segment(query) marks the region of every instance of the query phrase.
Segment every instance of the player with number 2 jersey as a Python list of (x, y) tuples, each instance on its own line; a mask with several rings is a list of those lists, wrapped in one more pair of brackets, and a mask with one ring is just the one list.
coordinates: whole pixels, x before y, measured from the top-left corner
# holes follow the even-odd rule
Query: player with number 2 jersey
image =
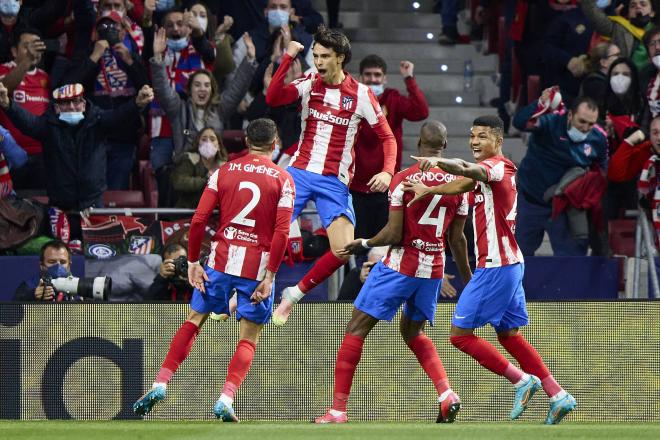
[[(269, 158), (277, 142), (277, 127), (271, 119), (256, 119), (246, 129), (249, 154), (226, 164), (212, 174), (192, 220), (189, 234), (188, 267), (188, 280), (195, 287), (190, 305), (191, 309), (187, 319), (174, 336), (166, 357), (151, 389), (134, 404), (134, 411), (141, 416), (148, 413), (155, 404), (165, 398), (167, 384), (181, 363), (188, 355), (196, 337), (210, 313), (229, 314), (229, 300), (235, 289), (237, 296), (236, 319), (240, 321), (239, 341), (230, 363), (223, 391), (213, 409), (216, 417), (229, 422), (238, 421), (232, 406), (235, 393), (249, 371), (261, 330), (271, 317), (273, 304), (272, 285), (286, 249), (295, 196), (293, 180), (287, 172), (273, 163)], [(212, 240), (211, 250), (206, 268), (202, 268), (198, 261), (203, 236), (208, 219), (216, 207), (219, 211), (219, 228)]]

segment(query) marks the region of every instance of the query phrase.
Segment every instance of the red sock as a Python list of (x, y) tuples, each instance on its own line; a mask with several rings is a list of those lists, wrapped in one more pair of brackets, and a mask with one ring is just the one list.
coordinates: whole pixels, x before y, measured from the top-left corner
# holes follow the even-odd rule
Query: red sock
[(562, 390), (561, 386), (553, 378), (536, 349), (526, 340), (522, 334), (518, 333), (512, 336), (504, 337), (498, 337), (499, 342), (518, 362), (523, 370), (528, 373), (537, 376), (541, 380), (544, 390), (550, 398)]
[(332, 409), (345, 412), (354, 374), (361, 357), (362, 349), (364, 342), (364, 338), (350, 334), (346, 334), (338, 351), (336, 360), (335, 371), (335, 379)]
[(156, 377), (155, 383), (168, 383), (169, 381), (180, 365), (187, 357), (191, 349), (197, 335), (200, 329), (193, 323), (189, 321), (185, 321), (180, 327), (172, 339), (169, 350), (166, 356), (161, 368)]
[(451, 336), (450, 341), (455, 347), (469, 355), (479, 362), (482, 366), (497, 374), (506, 378), (514, 384), (521, 380), (524, 374), (523, 372), (508, 361), (494, 346), (484, 339), (473, 335), (466, 335), (464, 336)]
[(336, 257), (331, 251), (327, 251), (324, 255), (321, 256), (298, 284), (298, 286), (303, 293), (306, 293), (332, 275), (335, 271), (346, 263), (346, 260)]
[(225, 384), (221, 393), (225, 394), (233, 399), (235, 392), (244, 380), (250, 368), (254, 355), (257, 346), (252, 342), (243, 338), (238, 343), (234, 354), (228, 366), (228, 371)]
[(415, 355), (418, 361), (426, 373), (433, 383), (437, 391), (439, 396), (448, 389), (450, 388), (448, 378), (446, 372), (433, 343), (426, 335), (422, 333), (410, 340), (407, 345)]

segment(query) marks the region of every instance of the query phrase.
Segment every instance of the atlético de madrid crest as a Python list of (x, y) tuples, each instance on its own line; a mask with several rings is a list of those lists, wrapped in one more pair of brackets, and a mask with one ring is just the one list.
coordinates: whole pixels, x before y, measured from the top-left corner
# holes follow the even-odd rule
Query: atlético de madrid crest
[(354, 100), (353, 97), (349, 96), (344, 96), (342, 99), (342, 107), (346, 110), (351, 110), (353, 105)]

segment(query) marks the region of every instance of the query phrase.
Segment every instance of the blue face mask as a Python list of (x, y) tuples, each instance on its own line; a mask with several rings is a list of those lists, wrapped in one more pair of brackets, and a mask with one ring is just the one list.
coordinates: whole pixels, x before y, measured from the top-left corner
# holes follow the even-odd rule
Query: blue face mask
[(377, 97), (383, 94), (384, 90), (384, 85), (382, 84), (371, 84), (369, 86), (374, 94)]
[(188, 40), (187, 36), (179, 39), (167, 39), (166, 43), (168, 48), (172, 50), (172, 51), (179, 52), (184, 49), (188, 46)]
[(84, 116), (83, 112), (61, 112), (59, 115), (59, 119), (64, 122), (68, 124), (73, 126), (79, 124), (84, 118)]
[(610, 5), (611, 1), (609, 0), (597, 0), (596, 2), (596, 6), (601, 9), (605, 9), (606, 8)]
[(156, 11), (163, 12), (161, 11), (166, 11), (170, 9), (174, 6), (175, 0), (159, 0), (157, 3), (156, 7)]
[(55, 264), (47, 268), (46, 273), (52, 278), (58, 278), (67, 277), (69, 276), (69, 272), (65, 266), (59, 264)]
[(17, 16), (21, 6), (18, 0), (0, 0), (0, 14), (6, 16), (15, 17)]
[(285, 26), (283, 25), (288, 25), (290, 15), (288, 11), (281, 10), (277, 9), (278, 10), (268, 10), (268, 21), (270, 26), (275, 28)]
[(583, 142), (587, 137), (589, 133), (589, 132), (585, 133), (572, 126), (567, 130), (567, 133), (569, 137), (573, 142), (578, 143)]

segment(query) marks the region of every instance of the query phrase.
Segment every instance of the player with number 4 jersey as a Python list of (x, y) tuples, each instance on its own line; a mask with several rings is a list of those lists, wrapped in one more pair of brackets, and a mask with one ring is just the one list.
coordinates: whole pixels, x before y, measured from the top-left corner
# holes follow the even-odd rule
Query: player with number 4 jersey
[[(222, 394), (212, 409), (216, 417), (229, 422), (238, 422), (232, 406), (235, 393), (248, 373), (255, 351), (258, 338), (263, 326), (271, 319), (273, 299), (271, 292), (273, 281), (285, 253), (295, 196), (293, 180), (287, 172), (273, 163), (270, 158), (277, 141), (277, 128), (271, 119), (256, 119), (246, 129), (249, 154), (226, 164), (212, 174), (192, 220), (189, 234), (188, 267), (188, 279), (194, 288), (189, 317), (175, 334), (166, 357), (151, 389), (134, 404), (134, 411), (141, 416), (150, 412), (154, 404), (164, 399), (167, 384), (179, 366), (188, 355), (196, 337), (210, 313), (229, 315), (229, 301), (235, 289), (237, 296), (236, 318), (240, 321), (239, 341), (228, 367), (228, 371)], [(208, 219), (217, 207), (219, 211), (218, 229), (213, 239), (206, 269), (198, 263), (202, 239)]]
[[(413, 206), (406, 206), (414, 196), (403, 191), (404, 182), (410, 180), (419, 181), (430, 187), (454, 180), (455, 176), (438, 169), (422, 171), (417, 164), (395, 175), (390, 187), (390, 202), (388, 223), (374, 238), (354, 240), (340, 252), (349, 255), (363, 248), (391, 245), (387, 255), (372, 269), (355, 302), (353, 313), (337, 355), (333, 404), (326, 414), (316, 419), (315, 423), (343, 423), (347, 421), (346, 408), (354, 373), (360, 359), (364, 340), (379, 320), (391, 321), (403, 304), (400, 326), (401, 335), (434, 385), (438, 393), (439, 411), (437, 422), (444, 423), (453, 422), (460, 408), (460, 399), (451, 389), (447, 375), (433, 343), (424, 333), (425, 321), (433, 322), (444, 270), (445, 234), (464, 282), (471, 278), (467, 257), (467, 246), (463, 230), (468, 210), (466, 195), (435, 196)], [(439, 121), (429, 121), (422, 126), (420, 140), (420, 155), (437, 155), (446, 147), (447, 130)]]
[[(515, 176), (516, 166), (502, 155), (503, 123), (498, 116), (483, 116), (474, 120), (470, 135), (470, 145), (477, 164), (469, 163), (462, 160), (425, 157), (418, 158), (422, 170), (438, 167), (450, 173), (465, 177), (443, 185), (430, 187), (421, 183), (407, 182), (404, 189), (415, 194), (410, 206), (431, 196), (469, 193), (474, 207), (474, 223), (477, 265), (474, 275), (461, 294), (453, 315), (450, 341), (455, 347), (471, 356), (486, 368), (510, 381), (515, 387), (514, 405), (510, 415), (511, 419), (516, 419), (522, 415), (533, 395), (542, 387), (550, 399), (550, 407), (545, 424), (557, 424), (576, 407), (576, 401), (555, 380), (534, 347), (520, 334), (519, 328), (529, 323), (522, 281), (524, 271), (523, 258), (514, 237), (517, 193)], [(474, 330), (489, 323), (495, 329), (500, 343), (519, 364), (520, 368), (513, 365), (491, 343), (473, 334)]]

